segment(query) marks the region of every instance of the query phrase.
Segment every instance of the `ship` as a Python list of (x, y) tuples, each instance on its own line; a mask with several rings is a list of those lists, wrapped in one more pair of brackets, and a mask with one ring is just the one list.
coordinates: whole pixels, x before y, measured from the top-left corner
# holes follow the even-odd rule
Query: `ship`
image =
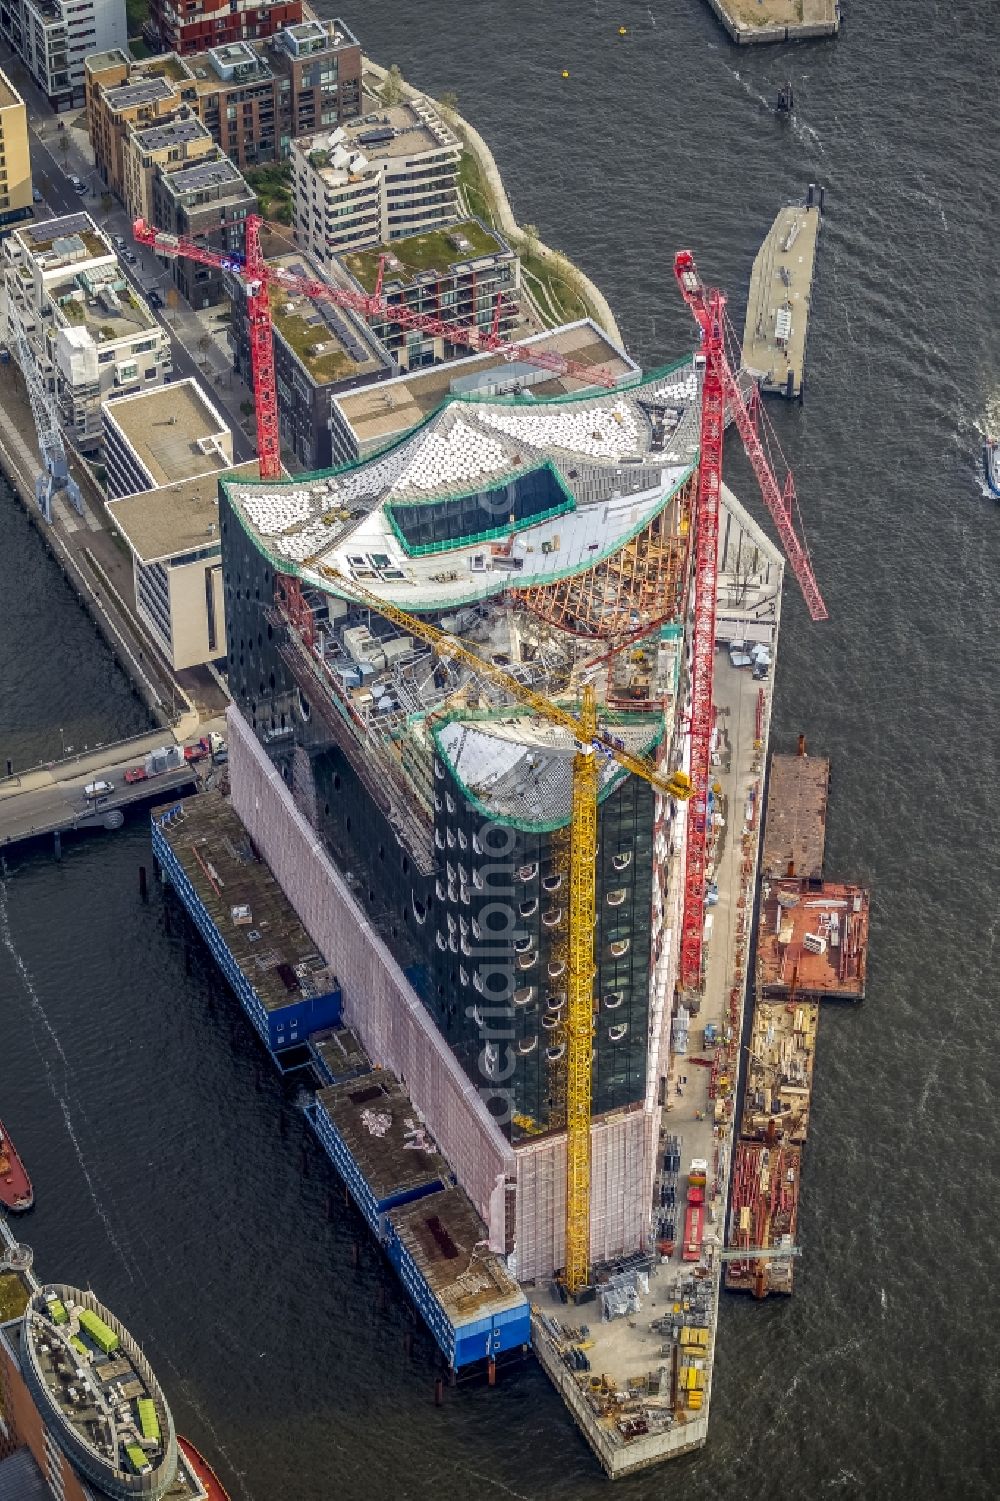
[(995, 498), (1000, 499), (1000, 439), (987, 437), (983, 446), (983, 457), (984, 477), (988, 489)]
[(126, 1501), (132, 1496), (157, 1501), (173, 1488), (177, 1472), (177, 1443), (172, 1416), (157, 1379), (136, 1340), (94, 1294), (62, 1283), (39, 1287), (25, 1308), (21, 1341), (23, 1378), (51, 1435), (79, 1475), (104, 1494)]
[(207, 1501), (230, 1501), (229, 1495), (211, 1467), (191, 1441), (182, 1436), (178, 1435), (177, 1441), (179, 1449), (202, 1486), (206, 1494)]
[(33, 1205), (33, 1191), (31, 1181), (7, 1131), (0, 1120), (0, 1203), (11, 1212), (24, 1212)]

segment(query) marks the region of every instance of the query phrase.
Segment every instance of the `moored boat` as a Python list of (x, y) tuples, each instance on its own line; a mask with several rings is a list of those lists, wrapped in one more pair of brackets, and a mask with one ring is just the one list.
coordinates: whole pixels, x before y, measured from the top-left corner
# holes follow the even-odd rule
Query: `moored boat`
[(987, 437), (984, 443), (983, 452), (983, 464), (985, 481), (990, 492), (995, 498), (1000, 499), (1000, 439)]
[(212, 1468), (190, 1440), (178, 1435), (177, 1442), (179, 1448), (205, 1490), (209, 1501), (230, 1501), (230, 1497)]
[(0, 1122), (0, 1203), (13, 1212), (23, 1212), (33, 1205), (33, 1191), (31, 1181), (13, 1143), (1, 1120)]

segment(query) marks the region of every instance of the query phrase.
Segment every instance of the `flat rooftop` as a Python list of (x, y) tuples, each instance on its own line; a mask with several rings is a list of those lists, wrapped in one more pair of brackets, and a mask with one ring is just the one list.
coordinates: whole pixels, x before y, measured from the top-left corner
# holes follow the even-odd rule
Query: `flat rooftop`
[[(322, 958), (267, 864), (257, 856), (245, 828), (229, 802), (219, 793), (212, 790), (184, 800), (180, 816), (157, 824), (222, 938), (267, 1011), (275, 1011), (309, 997), (325, 995), (338, 988), (338, 982)], [(172, 804), (152, 810), (154, 819), (169, 809)]]
[(761, 870), (763, 877), (783, 877), (792, 874), (804, 880), (819, 880), (823, 870), (830, 769), (829, 758), (800, 755), (773, 755), (771, 759)]
[(298, 138), (296, 144), (312, 166), (333, 181), (340, 183), (347, 180), (346, 162), (341, 166), (334, 165), (337, 148), (353, 156), (360, 152), (369, 165), (445, 149), (459, 150), (460, 141), (429, 108), (419, 111), (410, 103), (390, 107), (383, 106), (372, 116)]
[(149, 472), (156, 487), (207, 474), (217, 475), (231, 466), (231, 436), (227, 426), (193, 377), (160, 388), (106, 402), (103, 409), (114, 422), (134, 452)]
[(341, 262), (365, 291), (374, 292), (380, 257), (385, 257), (383, 285), (405, 287), (419, 282), (430, 282), (452, 270), (470, 269), (484, 258), (513, 258), (513, 251), (502, 237), (476, 219), (467, 219), (456, 224), (396, 240), (388, 244), (344, 255)]
[(765, 880), (763, 885), (757, 950), (759, 990), (766, 996), (861, 1000), (865, 993), (870, 892), (864, 887), (844, 883), (786, 880)]
[(6, 75), (0, 69), (0, 110), (23, 104), (23, 100)]
[(129, 67), (132, 62), (130, 55), (125, 51), (119, 48), (113, 48), (102, 52), (88, 54), (85, 59), (85, 69), (93, 75), (113, 67)]
[[(332, 306), (276, 287), (271, 293), (271, 318), (274, 327), (318, 386), (352, 380), (390, 367), (387, 359), (379, 358), (373, 337), (345, 312)], [(320, 279), (318, 271), (301, 253), (294, 252), (269, 260), (269, 265), (305, 278)]]
[[(173, 557), (219, 544), (218, 507), (218, 474), (212, 472), (105, 503), (105, 508), (115, 527), (126, 540), (137, 559), (144, 564), (166, 561)], [(257, 460), (232, 469), (232, 474), (250, 477), (257, 472)]]
[[(530, 381), (532, 394), (543, 397), (564, 395), (584, 389), (585, 382), (575, 376), (550, 373), (528, 363), (513, 367), (500, 353), (475, 354), (440, 366), (424, 367), (388, 381), (335, 397), (337, 407), (350, 426), (361, 454), (416, 426), (433, 413), (456, 388), (478, 389), (488, 395), (490, 373), (495, 371), (498, 383), (505, 389), (520, 376)], [(621, 379), (638, 374), (638, 367), (620, 352), (595, 323), (587, 320), (541, 333), (524, 341), (527, 346), (565, 357), (575, 363), (607, 371), (612, 378)]]
[(325, 1032), (312, 1034), (309, 1040), (310, 1047), (317, 1056), (332, 1082), (339, 1083), (372, 1072), (372, 1064), (358, 1038), (348, 1027), (337, 1027)]
[(412, 1101), (397, 1080), (389, 1073), (377, 1071), (320, 1090), (317, 1096), (355, 1160), (378, 1203), (439, 1180), (445, 1186), (453, 1177), (448, 1164), (423, 1126)]
[(145, 301), (133, 290), (116, 261), (114, 265), (84, 270), (61, 281), (48, 283), (49, 294), (58, 304), (60, 316), (67, 327), (85, 329), (98, 344), (159, 328)]
[[(75, 212), (51, 220), (21, 226), (13, 231), (13, 235), (35, 259), (40, 259), (46, 272), (57, 268), (62, 264), (70, 265), (88, 258), (112, 257), (114, 252), (109, 240), (97, 227), (90, 215), (84, 212)], [(87, 255), (83, 255), (78, 247), (71, 247), (74, 239), (78, 239)]]
[(183, 120), (179, 119), (156, 124), (135, 132), (132, 138), (140, 151), (155, 151), (186, 143), (196, 139), (211, 139), (211, 135), (206, 126), (196, 117)]
[(104, 91), (104, 100), (108, 108), (115, 112), (119, 112), (150, 105), (173, 98), (175, 91), (171, 83), (164, 77), (157, 75), (150, 77), (130, 78), (128, 82), (113, 87)]
[(395, 1233), (413, 1259), (455, 1328), (491, 1312), (516, 1307), (525, 1301), (519, 1287), (502, 1262), (489, 1251), (487, 1229), (460, 1188), (450, 1188), (389, 1212), (388, 1218)]
[(254, 197), (252, 191), (235, 165), (220, 152), (217, 156), (203, 160), (161, 177), (161, 181), (165, 190), (175, 197), (180, 197), (189, 192), (199, 192), (214, 189), (229, 189), (228, 197)]

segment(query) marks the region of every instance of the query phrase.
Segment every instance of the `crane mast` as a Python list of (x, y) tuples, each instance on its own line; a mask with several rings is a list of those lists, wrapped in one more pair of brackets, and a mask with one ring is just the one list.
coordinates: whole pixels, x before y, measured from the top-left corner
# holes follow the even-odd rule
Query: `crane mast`
[(588, 1285), (590, 1265), (590, 1210), (593, 1022), (598, 807), (601, 757), (611, 759), (649, 783), (658, 792), (682, 801), (691, 797), (691, 781), (682, 771), (664, 775), (651, 759), (632, 755), (599, 729), (594, 685), (584, 685), (578, 716), (552, 702), (433, 625), (386, 602), (328, 566), (308, 559), (304, 567), (311, 565), (344, 596), (365, 605), (432, 647), (439, 656), (457, 658), (548, 721), (571, 732), (577, 745), (573, 765), (570, 845), (566, 1052), (567, 1099), (565, 1281), (568, 1292), (575, 1296)]
[(617, 384), (616, 376), (602, 367), (585, 365), (527, 343), (509, 342), (499, 332), (500, 298), (490, 327), (452, 324), (388, 300), (382, 293), (382, 263), (373, 294), (354, 292), (268, 264), (261, 249), (260, 233), (266, 222), (258, 215), (247, 215), (244, 254), (220, 252), (188, 238), (167, 233), (138, 219), (133, 222), (134, 239), (164, 256), (180, 257), (236, 275), (246, 288), (251, 365), (261, 479), (280, 478), (280, 436), (275, 376), (269, 290), (284, 291), (352, 310), (367, 318), (379, 317), (408, 329), (413, 329), (469, 347), (473, 351), (499, 353), (507, 362), (522, 361), (613, 390)]
[(797, 535), (793, 521), (796, 491), (789, 471), (783, 490), (778, 483), (725, 350), (725, 296), (702, 283), (691, 251), (679, 251), (675, 258), (675, 275), (679, 289), (701, 330), (704, 367), (698, 488), (695, 512), (694, 615), (691, 678), (691, 771), (695, 794), (687, 831), (680, 965), (681, 986), (696, 991), (702, 987), (711, 741), (713, 722), (712, 681), (714, 660), (719, 518), (721, 498), (724, 421), (728, 405), (813, 621), (825, 620), (828, 614), (818, 588), (807, 549)]

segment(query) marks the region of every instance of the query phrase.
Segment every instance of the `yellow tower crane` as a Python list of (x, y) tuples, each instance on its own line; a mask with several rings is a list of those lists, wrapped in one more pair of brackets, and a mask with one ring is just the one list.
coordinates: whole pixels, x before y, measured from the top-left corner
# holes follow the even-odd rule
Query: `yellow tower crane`
[(570, 859), (569, 948), (567, 996), (567, 1148), (565, 1285), (572, 1296), (588, 1286), (589, 1272), (593, 1002), (599, 756), (604, 755), (651, 785), (657, 792), (681, 801), (689, 800), (694, 790), (687, 775), (679, 770), (664, 775), (650, 758), (634, 756), (599, 730), (595, 689), (589, 684), (583, 686), (579, 714), (573, 714), (520, 682), (514, 675), (482, 658), (451, 635), (389, 603), (329, 566), (307, 560), (305, 566), (331, 582), (339, 594), (367, 607), (430, 646), (437, 656), (457, 659), (551, 723), (566, 729), (574, 738), (576, 750), (573, 766)]

